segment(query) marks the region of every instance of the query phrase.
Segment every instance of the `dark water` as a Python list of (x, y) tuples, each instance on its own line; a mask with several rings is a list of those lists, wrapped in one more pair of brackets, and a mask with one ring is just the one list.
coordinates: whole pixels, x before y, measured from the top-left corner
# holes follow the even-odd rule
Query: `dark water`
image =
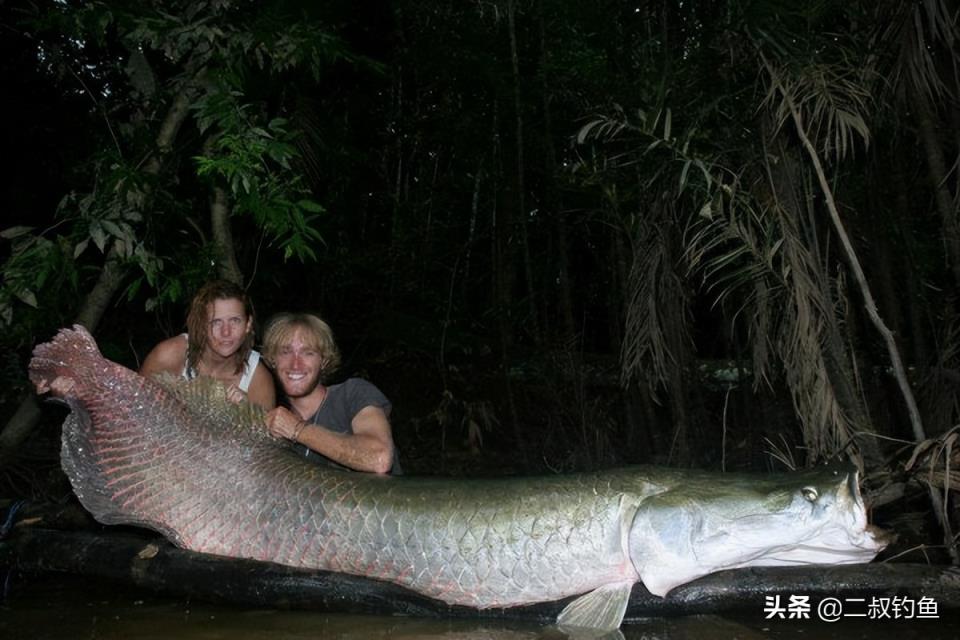
[[(0, 607), (0, 640), (93, 640), (132, 639), (239, 640), (264, 639), (275, 640), (377, 640), (385, 638), (409, 640), (599, 640), (574, 637), (543, 625), (485, 620), (451, 620), (234, 608), (164, 597), (108, 583), (71, 576), (50, 575), (39, 577), (14, 577), (6, 601)], [(604, 640), (674, 640), (728, 638), (747, 640), (754, 638), (860, 638), (874, 640), (922, 638), (932, 640), (953, 640), (960, 636), (960, 621), (955, 612), (940, 612), (936, 620), (842, 620), (838, 622), (767, 620), (760, 611), (732, 617), (708, 616), (658, 618), (624, 626), (619, 634), (608, 635)]]

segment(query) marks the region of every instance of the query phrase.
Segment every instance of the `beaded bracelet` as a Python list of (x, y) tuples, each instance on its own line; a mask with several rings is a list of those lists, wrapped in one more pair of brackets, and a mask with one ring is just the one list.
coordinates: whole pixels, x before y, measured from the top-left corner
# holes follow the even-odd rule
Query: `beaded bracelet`
[(308, 423), (304, 420), (300, 420), (294, 431), (291, 439), (295, 442), (299, 442), (299, 436), (302, 431), (307, 427)]

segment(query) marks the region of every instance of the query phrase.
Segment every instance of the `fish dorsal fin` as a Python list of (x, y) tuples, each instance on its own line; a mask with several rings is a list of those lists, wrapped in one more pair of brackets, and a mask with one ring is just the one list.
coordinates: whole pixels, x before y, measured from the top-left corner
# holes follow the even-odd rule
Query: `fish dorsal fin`
[(634, 581), (627, 580), (607, 584), (581, 596), (570, 603), (562, 610), (557, 619), (557, 624), (562, 627), (574, 627), (592, 629), (600, 631), (612, 631), (619, 628), (625, 614), (628, 601)]
[(233, 403), (227, 399), (226, 386), (215, 379), (203, 376), (188, 380), (164, 372), (154, 376), (153, 379), (160, 384), (193, 412), (209, 419), (238, 428), (261, 434), (266, 434), (264, 423), (265, 414), (262, 408), (249, 402)]

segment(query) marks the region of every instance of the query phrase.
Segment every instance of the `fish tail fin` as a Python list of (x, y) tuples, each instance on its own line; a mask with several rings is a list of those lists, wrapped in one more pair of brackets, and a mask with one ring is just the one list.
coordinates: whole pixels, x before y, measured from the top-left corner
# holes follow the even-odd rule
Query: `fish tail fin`
[(76, 324), (71, 328), (62, 328), (51, 341), (35, 347), (29, 366), (29, 377), (40, 393), (49, 390), (49, 385), (58, 378), (70, 378), (77, 382), (77, 371), (92, 371), (92, 367), (104, 359), (90, 333), (82, 325)]

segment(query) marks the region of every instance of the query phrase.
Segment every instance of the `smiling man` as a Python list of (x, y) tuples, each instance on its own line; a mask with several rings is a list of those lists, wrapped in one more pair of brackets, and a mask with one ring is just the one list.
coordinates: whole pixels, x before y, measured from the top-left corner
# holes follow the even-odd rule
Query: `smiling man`
[(383, 474), (399, 472), (389, 419), (391, 404), (381, 391), (361, 378), (350, 378), (342, 383), (326, 386), (325, 381), (340, 363), (340, 356), (330, 328), (323, 320), (312, 314), (284, 314), (273, 317), (264, 336), (264, 357), (274, 370), (274, 374), (286, 398), (286, 406), (279, 406), (267, 414), (267, 425), (272, 434), (293, 441), (307, 457), (319, 462), (330, 462), (353, 470)]

